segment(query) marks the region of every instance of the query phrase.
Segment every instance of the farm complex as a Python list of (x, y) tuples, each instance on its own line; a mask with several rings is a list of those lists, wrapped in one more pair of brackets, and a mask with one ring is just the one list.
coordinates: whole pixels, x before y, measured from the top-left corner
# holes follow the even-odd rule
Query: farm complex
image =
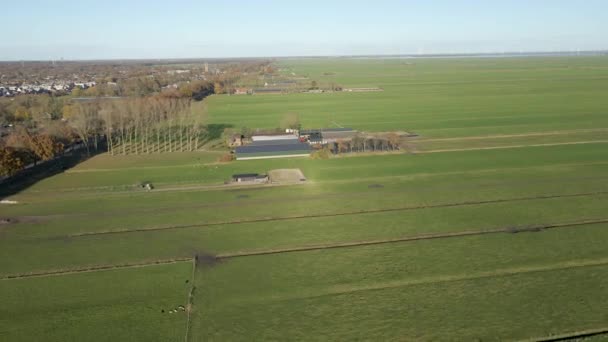
[[(272, 61), (272, 75), (235, 86), (234, 94), (215, 94), (193, 103), (187, 115), (206, 118), (204, 129), (181, 129), (187, 114), (176, 116), (168, 134), (193, 133), (161, 152), (163, 130), (137, 131), (153, 149), (126, 155), (102, 153), (17, 190), (2, 186), (0, 210), (0, 341), (273, 341), (306, 340), (434, 341), (541, 340), (589, 338), (594, 342), (608, 337), (608, 56), (567, 57), (466, 58), (297, 58)], [(277, 127), (288, 113), (297, 113), (298, 127)]]

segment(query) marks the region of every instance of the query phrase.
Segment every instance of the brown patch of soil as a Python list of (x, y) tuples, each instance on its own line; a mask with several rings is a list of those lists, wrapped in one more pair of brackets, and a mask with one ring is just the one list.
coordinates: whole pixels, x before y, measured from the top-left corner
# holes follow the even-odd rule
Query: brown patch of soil
[(305, 182), (306, 179), (303, 173), (300, 169), (279, 169), (275, 170), (268, 171), (268, 175), (271, 183), (292, 183)]

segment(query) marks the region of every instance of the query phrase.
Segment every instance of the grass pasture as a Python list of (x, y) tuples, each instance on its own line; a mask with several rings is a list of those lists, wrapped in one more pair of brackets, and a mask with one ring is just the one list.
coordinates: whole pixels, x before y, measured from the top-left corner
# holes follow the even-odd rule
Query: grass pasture
[[(117, 340), (144, 341), (397, 340), (530, 340), (608, 330), (608, 213), (608, 118), (604, 91), (608, 85), (608, 58), (582, 57), (578, 58), (537, 58), (394, 60), (311, 59), (278, 61), (281, 71), (317, 80), (320, 85), (336, 83), (346, 87), (382, 87), (384, 92), (235, 96), (208, 97), (211, 124), (253, 128), (275, 127), (285, 112), (297, 111), (306, 127), (342, 125), (368, 131), (397, 129), (419, 133), (410, 152), (349, 155), (323, 160), (302, 158), (218, 163), (219, 151), (120, 156), (101, 154), (10, 197), (19, 204), (0, 206), (0, 217), (10, 221), (0, 225), (0, 291), (4, 300), (0, 313), (0, 340), (98, 341)], [(232, 174), (298, 168), (305, 176), (303, 184), (224, 186)], [(147, 192), (135, 186), (144, 180), (152, 182), (156, 189)], [(166, 312), (180, 305), (188, 311)]]
[(139, 268), (108, 270), (103, 271), (0, 281), (0, 291), (3, 295), (3, 304), (0, 310), (0, 339), (8, 341), (30, 341), (34, 340), (63, 341), (96, 340), (100, 341), (117, 340), (175, 341), (183, 337), (188, 316), (182, 311), (171, 315), (169, 311), (180, 305), (186, 305), (189, 286), (184, 281), (190, 278), (192, 268), (191, 263), (184, 262), (168, 265), (150, 266)]

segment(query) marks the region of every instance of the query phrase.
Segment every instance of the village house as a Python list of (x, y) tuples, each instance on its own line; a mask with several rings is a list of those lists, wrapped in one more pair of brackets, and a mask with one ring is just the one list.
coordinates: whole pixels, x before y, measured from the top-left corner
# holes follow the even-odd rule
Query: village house
[(247, 88), (235, 88), (234, 91), (234, 95), (246, 95), (251, 94), (251, 89)]

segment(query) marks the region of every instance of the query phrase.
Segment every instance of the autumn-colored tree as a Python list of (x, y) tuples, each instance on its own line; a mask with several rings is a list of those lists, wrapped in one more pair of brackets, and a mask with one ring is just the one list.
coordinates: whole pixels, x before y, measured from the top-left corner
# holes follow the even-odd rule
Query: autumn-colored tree
[(8, 144), (17, 151), (25, 152), (26, 150), (33, 157), (35, 162), (39, 160), (49, 160), (62, 153), (63, 151), (64, 145), (51, 135), (47, 134), (37, 134), (30, 132), (27, 128), (23, 127), (7, 138)]
[(34, 154), (40, 159), (45, 161), (52, 159), (59, 154), (63, 153), (64, 147), (63, 143), (54, 140), (51, 136), (46, 134), (40, 135), (31, 135), (31, 149)]
[[(213, 90), (214, 85), (209, 82), (205, 81), (199, 81), (191, 83), (192, 90), (192, 94), (191, 97), (196, 101), (201, 101), (206, 97), (214, 93), (214, 88)], [(224, 90), (227, 87), (223, 86)]]
[(14, 116), (16, 120), (21, 121), (27, 121), (31, 119), (31, 114), (29, 110), (25, 106), (21, 105), (15, 109), (15, 111)]
[(30, 148), (29, 143), (28, 135), (29, 133), (25, 127), (20, 125), (16, 127), (14, 131), (10, 134), (4, 140), (5, 145), (16, 150), (28, 149)]
[(5, 147), (0, 147), (0, 176), (4, 177), (13, 175), (23, 169), (24, 165), (23, 161), (19, 157), (15, 150), (12, 148), (4, 146)]
[(77, 86), (75, 86), (71, 93), (73, 97), (81, 97), (83, 94), (83, 89)]
[(59, 99), (55, 96), (51, 96), (47, 106), (47, 111), (50, 115), (53, 120), (59, 119), (62, 116), (63, 100)]
[(192, 86), (188, 83), (186, 83), (179, 86), (178, 91), (180, 96), (183, 97), (192, 97), (193, 93), (193, 91)]
[(341, 153), (348, 152), (350, 146), (350, 142), (341, 139), (337, 141), (338, 151), (339, 152)]
[(90, 87), (83, 91), (84, 96), (89, 97), (94, 97), (101, 96), (100, 92), (98, 92), (99, 87), (93, 86), (95, 87)]
[(388, 142), (392, 150), (399, 149), (400, 142), (400, 138), (398, 134), (393, 132), (387, 135)]
[(214, 83), (214, 93), (217, 94), (223, 94), (224, 92), (224, 85), (223, 83), (218, 81)]
[(44, 132), (49, 135), (57, 142), (61, 142), (65, 145), (68, 146), (72, 144), (76, 141), (76, 136), (72, 128), (66, 123), (62, 121), (58, 120), (52, 120), (49, 124), (45, 126)]
[(67, 120), (69, 120), (75, 113), (74, 109), (75, 107), (71, 105), (67, 104), (64, 104), (62, 108), (62, 117)]

